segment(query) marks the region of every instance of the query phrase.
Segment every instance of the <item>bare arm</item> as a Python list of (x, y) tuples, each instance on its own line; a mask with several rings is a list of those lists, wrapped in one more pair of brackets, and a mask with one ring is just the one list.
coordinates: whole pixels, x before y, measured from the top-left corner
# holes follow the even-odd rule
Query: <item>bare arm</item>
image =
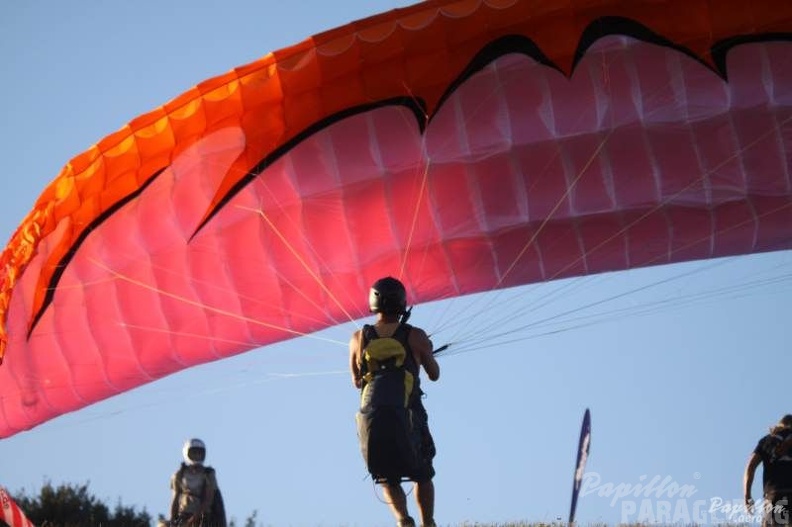
[(349, 367), (353, 385), (357, 388), (361, 388), (362, 381), (360, 369), (360, 355), (361, 331), (359, 330), (354, 333), (349, 342)]
[(409, 335), (409, 344), (418, 363), (424, 370), (431, 381), (438, 381), (440, 374), (440, 367), (433, 354), (433, 345), (431, 341), (423, 330), (419, 328), (413, 328)]
[(756, 469), (761, 461), (759, 455), (754, 452), (751, 455), (746, 466), (745, 470), (743, 483), (744, 493), (744, 497), (746, 509), (749, 513), (752, 513), (753, 505), (753, 500), (751, 496), (751, 490)]

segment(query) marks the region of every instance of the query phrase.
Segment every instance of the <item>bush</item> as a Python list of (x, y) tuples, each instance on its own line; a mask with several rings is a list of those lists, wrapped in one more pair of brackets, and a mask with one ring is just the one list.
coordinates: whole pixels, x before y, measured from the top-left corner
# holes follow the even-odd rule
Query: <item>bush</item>
[(88, 485), (62, 484), (55, 488), (48, 480), (43, 486), (38, 496), (28, 496), (23, 490), (12, 497), (26, 515), (36, 526), (44, 527), (150, 527), (151, 517), (144, 509), (138, 513), (134, 507), (124, 506), (119, 501), (112, 510), (88, 491)]

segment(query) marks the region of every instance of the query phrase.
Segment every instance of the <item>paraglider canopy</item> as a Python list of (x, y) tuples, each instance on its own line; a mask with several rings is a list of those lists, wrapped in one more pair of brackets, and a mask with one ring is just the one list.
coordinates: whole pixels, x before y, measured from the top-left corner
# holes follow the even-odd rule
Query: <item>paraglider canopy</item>
[(338, 28), (209, 80), (129, 124), (68, 163), (35, 204), (0, 257), (0, 357), (0, 437), (180, 370), (364, 316), (369, 285), (382, 276), (398, 276), (413, 303), (586, 274), (721, 256), (783, 249), (792, 247), (792, 199), (790, 191), (790, 44), (792, 5), (770, 1), (725, 0), (717, 5), (621, 2), (558, 2), (539, 9), (530, 2), (443, 1), (425, 2)]

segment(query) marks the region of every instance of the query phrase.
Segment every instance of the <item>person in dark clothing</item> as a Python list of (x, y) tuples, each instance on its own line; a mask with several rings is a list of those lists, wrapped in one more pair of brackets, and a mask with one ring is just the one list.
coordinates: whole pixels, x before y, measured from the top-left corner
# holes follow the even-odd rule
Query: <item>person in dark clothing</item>
[[(373, 331), (372, 339), (391, 337), (401, 341), (407, 351), (405, 365), (415, 383), (413, 390), (416, 396), (410, 398), (409, 404), (416, 427), (420, 434), (419, 467), (405, 478), (414, 482), (416, 499), (423, 527), (435, 527), (434, 514), (434, 485), (432, 479), (435, 474), (432, 462), (435, 452), (434, 442), (429, 430), (427, 414), (420, 399), (419, 375), (421, 367), (432, 382), (438, 380), (440, 373), (439, 366), (433, 354), (433, 345), (424, 330), (405, 324), (402, 317), (406, 311), (406, 290), (400, 281), (390, 276), (377, 281), (371, 288), (369, 298), (370, 309), (377, 317), (375, 324), (355, 332), (349, 341), (350, 355), (349, 365), (354, 387), (364, 389), (366, 384), (363, 357), (366, 341), (370, 339), (363, 330)], [(397, 522), (398, 527), (415, 527), (414, 519), (408, 513), (406, 496), (400, 480), (386, 479), (379, 480), (372, 474), (383, 487), (385, 498)]]
[(752, 514), (754, 505), (751, 492), (756, 469), (760, 463), (763, 467), (763, 485), (764, 511), (763, 526), (790, 525), (790, 502), (792, 498), (792, 414), (787, 414), (781, 418), (778, 424), (770, 428), (770, 433), (761, 438), (749, 459), (744, 474), (744, 495), (746, 510)]

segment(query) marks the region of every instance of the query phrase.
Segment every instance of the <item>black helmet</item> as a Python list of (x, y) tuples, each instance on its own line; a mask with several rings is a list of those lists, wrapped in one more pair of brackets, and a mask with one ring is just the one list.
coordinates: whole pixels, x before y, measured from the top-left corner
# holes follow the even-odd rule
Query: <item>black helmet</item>
[(369, 303), (370, 311), (374, 313), (382, 313), (388, 315), (399, 315), (405, 312), (406, 308), (406, 291), (404, 285), (398, 280), (392, 277), (386, 277), (379, 280), (372, 285), (369, 295)]

